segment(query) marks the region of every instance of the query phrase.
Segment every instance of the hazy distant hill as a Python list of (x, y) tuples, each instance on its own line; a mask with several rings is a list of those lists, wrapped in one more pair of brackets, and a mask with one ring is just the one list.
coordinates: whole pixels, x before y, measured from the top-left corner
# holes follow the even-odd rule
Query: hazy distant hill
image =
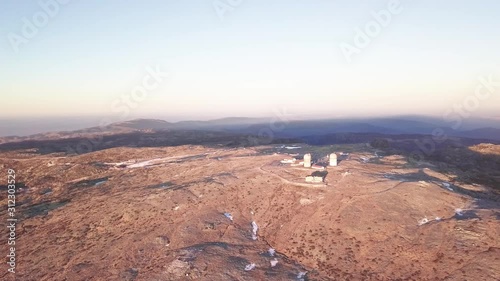
[(489, 139), (500, 140), (500, 129), (494, 128), (482, 128), (478, 129), (458, 132), (456, 135), (458, 136), (470, 138), (483, 139)]
[(490, 126), (481, 127), (481, 124), (497, 124), (497, 120), (489, 120), (475, 119), (467, 120), (468, 126), (462, 126), (468, 128), (475, 124), (473, 129), (467, 130), (454, 130), (449, 128), (451, 124), (437, 118), (427, 117), (407, 117), (377, 118), (356, 118), (282, 121), (277, 118), (249, 118), (239, 117), (225, 118), (206, 121), (183, 121), (174, 123), (156, 119), (137, 119), (124, 122), (114, 123), (104, 127), (97, 126), (78, 130), (45, 133), (22, 137), (6, 137), (0, 138), (0, 143), (15, 142), (30, 140), (46, 140), (93, 136), (94, 135), (108, 135), (138, 132), (154, 132), (166, 130), (193, 130), (212, 131), (255, 135), (272, 133), (273, 137), (293, 138), (317, 136), (344, 133), (367, 133), (392, 135), (409, 134), (431, 135), (436, 128), (440, 128), (449, 136), (483, 139), (500, 140), (500, 127)]
[(179, 129), (198, 129), (207, 130), (205, 129), (214, 130), (235, 130), (247, 127), (256, 124), (263, 123), (268, 123), (269, 118), (256, 118), (234, 117), (226, 118), (204, 121), (181, 121), (174, 124), (174, 128)]
[(136, 119), (134, 120), (133, 120), (111, 124), (111, 127), (120, 127), (133, 129), (144, 130), (148, 129), (155, 130), (167, 129), (172, 128), (173, 125), (174, 124), (163, 120), (155, 119)]

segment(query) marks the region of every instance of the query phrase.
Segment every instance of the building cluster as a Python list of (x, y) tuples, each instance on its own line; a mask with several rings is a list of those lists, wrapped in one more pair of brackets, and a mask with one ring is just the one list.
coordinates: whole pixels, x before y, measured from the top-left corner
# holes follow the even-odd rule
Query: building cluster
[[(311, 153), (304, 154), (304, 161), (298, 162), (296, 158), (289, 159), (285, 159), (281, 160), (281, 164), (289, 164), (292, 166), (304, 166), (304, 168), (310, 168), (316, 170), (310, 175), (305, 178), (306, 182), (313, 183), (320, 183), (324, 181), (327, 174), (326, 167), (318, 163), (313, 163)], [(333, 153), (325, 157), (328, 161), (329, 166), (334, 167), (338, 166), (337, 158), (337, 154)]]
[[(319, 170), (325, 169), (325, 167), (317, 164), (312, 164), (312, 158), (310, 153), (304, 155), (304, 159), (303, 164), (305, 168), (310, 168), (321, 169)], [(337, 166), (337, 156), (335, 153), (333, 153), (328, 156), (329, 161), (329, 166)]]
[[(310, 175), (305, 177), (305, 181), (309, 183), (319, 183), (323, 182), (326, 176), (326, 167), (317, 163), (312, 163), (312, 156), (309, 152), (303, 156), (303, 161), (298, 162), (296, 158), (288, 159), (284, 159), (280, 162), (286, 164), (291, 164), (291, 166), (302, 166), (305, 168), (309, 168), (317, 170)], [(337, 153), (332, 153), (327, 157), (329, 166), (334, 167), (338, 165), (337, 157)]]

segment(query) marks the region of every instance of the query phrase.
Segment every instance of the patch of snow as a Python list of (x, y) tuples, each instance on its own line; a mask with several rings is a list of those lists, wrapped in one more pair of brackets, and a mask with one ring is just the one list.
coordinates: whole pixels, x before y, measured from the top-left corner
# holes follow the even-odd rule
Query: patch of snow
[(301, 281), (304, 281), (304, 277), (306, 276), (307, 272), (299, 272), (297, 276), (297, 279)]
[(419, 181), (419, 184), (422, 186), (428, 186), (428, 183), (425, 181)]
[(250, 263), (252, 264), (248, 264), (245, 268), (245, 271), (250, 271), (254, 269), (255, 269), (256, 265), (255, 263)]
[(302, 147), (296, 146), (286, 146), (285, 148), (290, 150), (293, 149), (299, 149)]
[[(420, 226), (428, 223), (432, 221), (433, 220), (430, 220), (426, 217), (424, 218), (421, 220), (420, 220), (418, 225)], [(438, 222), (442, 220), (442, 218), (440, 217), (436, 217), (435, 216), (434, 221)]]
[(150, 160), (146, 161), (133, 164), (127, 166), (127, 168), (138, 168), (145, 167), (151, 165), (152, 161), (153, 160)]
[(463, 210), (459, 208), (458, 208), (456, 209), (455, 210), (455, 214), (459, 216), (463, 216)]
[(450, 183), (444, 182), (441, 184), (446, 188), (451, 191), (454, 191), (453, 188), (452, 188)]
[(226, 212), (225, 214), (224, 212), (224, 216), (230, 220), (233, 221), (233, 216), (231, 214)]
[(276, 252), (275, 249), (271, 248), (268, 250), (269, 255), (272, 257), (274, 256)]
[(421, 219), (418, 224), (420, 226), (421, 226), (430, 222), (428, 218), (426, 217), (422, 219)]
[(275, 267), (278, 263), (278, 261), (275, 257), (275, 259), (270, 261), (271, 265), (271, 267)]
[(257, 236), (258, 226), (254, 220), (252, 223), (252, 238), (253, 240), (257, 240), (258, 237)]

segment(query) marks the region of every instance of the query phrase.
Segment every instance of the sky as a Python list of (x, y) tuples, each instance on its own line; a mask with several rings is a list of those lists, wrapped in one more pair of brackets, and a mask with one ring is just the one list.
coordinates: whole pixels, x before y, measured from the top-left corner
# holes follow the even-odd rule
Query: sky
[[(42, 0), (38, 1), (7, 0), (0, 3), (0, 86), (1, 104), (0, 119), (36, 120), (42, 118), (71, 118), (108, 116), (114, 121), (142, 118), (160, 118), (170, 121), (193, 119), (203, 120), (231, 116), (271, 116), (281, 111), (302, 118), (415, 114), (440, 116), (465, 110), (475, 116), (499, 118), (500, 112), (500, 70), (499, 1), (431, 0), (410, 1), (366, 0), (327, 1), (323, 0), (173, 0), (151, 1)], [(489, 80), (490, 87), (480, 86)]]

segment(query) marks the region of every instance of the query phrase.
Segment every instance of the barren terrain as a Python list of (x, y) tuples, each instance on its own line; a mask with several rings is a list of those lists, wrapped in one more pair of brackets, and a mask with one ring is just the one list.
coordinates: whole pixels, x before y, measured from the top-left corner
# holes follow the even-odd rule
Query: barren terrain
[[(409, 165), (404, 157), (396, 155), (378, 157), (367, 151), (354, 151), (340, 159), (338, 167), (328, 167), (325, 184), (308, 184), (303, 180), (312, 170), (279, 163), (288, 152), (271, 147), (239, 148), (211, 148), (199, 146), (148, 148), (113, 148), (81, 155), (70, 156), (59, 154), (40, 155), (28, 150), (9, 151), (0, 153), (0, 168), (16, 170), (18, 186), (17, 203), (17, 280), (299, 280), (500, 280), (500, 204), (490, 188), (477, 184), (466, 184), (456, 181), (457, 175), (437, 172), (432, 165)], [(0, 274), (1, 280), (15, 280), (4, 269)], [(322, 147), (321, 151), (340, 152), (334, 147)], [(258, 226), (256, 237), (252, 237), (254, 225)], [(6, 208), (2, 208), (0, 216), (6, 218)], [(1, 206), (8, 205), (4, 195)], [(4, 228), (2, 236), (8, 236)]]

